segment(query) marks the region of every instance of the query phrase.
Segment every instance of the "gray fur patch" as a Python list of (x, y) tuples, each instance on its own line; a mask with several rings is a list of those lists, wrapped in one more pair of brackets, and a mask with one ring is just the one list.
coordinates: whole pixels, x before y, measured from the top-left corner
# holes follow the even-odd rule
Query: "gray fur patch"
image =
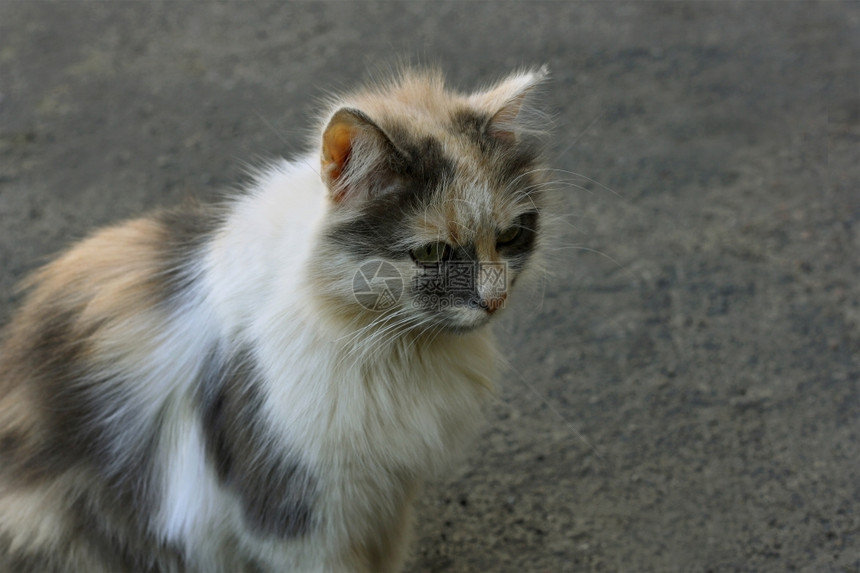
[[(499, 189), (508, 189), (515, 191), (528, 185), (531, 180), (518, 181), (518, 177), (538, 165), (542, 157), (545, 146), (539, 138), (527, 133), (519, 133), (515, 140), (500, 139), (489, 134), (491, 117), (470, 108), (462, 108), (453, 112), (451, 116), (452, 127), (457, 132), (463, 134), (480, 148), (482, 154), (487, 158)], [(516, 185), (510, 186), (516, 180)]]
[[(116, 506), (117, 501), (110, 495), (99, 494), (90, 496), (83, 495), (72, 505), (71, 514), (74, 525), (71, 530), (70, 543), (76, 548), (68, 553), (68, 560), (79, 559), (84, 555), (109, 571), (135, 573), (160, 573), (164, 571), (186, 571), (185, 563), (180, 549), (156, 538), (137, 522), (137, 516), (127, 514)], [(83, 571), (85, 567), (79, 566), (75, 571)]]
[(161, 270), (154, 279), (159, 282), (158, 291), (164, 301), (170, 303), (177, 303), (184, 293), (191, 289), (198, 277), (200, 263), (205, 246), (222, 222), (222, 216), (217, 207), (194, 202), (189, 202), (179, 207), (159, 211), (154, 214), (155, 220), (162, 226), (164, 234), (160, 239), (159, 251)]
[(219, 479), (241, 500), (247, 525), (258, 533), (283, 538), (291, 538), (307, 534), (313, 526), (313, 503), (316, 496), (316, 480), (308, 468), (288, 452), (288, 448), (277, 442), (268, 432), (261, 414), (261, 400), (258, 388), (258, 375), (252, 353), (246, 349), (228, 358), (218, 352), (213, 352), (210, 367), (204, 375), (201, 386), (201, 402), (207, 451)]
[(404, 221), (405, 217), (420, 210), (422, 206), (430, 203), (435, 195), (455, 176), (455, 162), (444, 156), (441, 143), (430, 137), (418, 140), (409, 137), (405, 130), (392, 127), (385, 131), (399, 152), (391, 154), (386, 164), (378, 167), (389, 172), (387, 179), (393, 182), (383, 193), (371, 194), (354, 216), (329, 228), (327, 232), (327, 239), (362, 258), (376, 257), (390, 259), (405, 258), (408, 254), (390, 249), (391, 244), (410, 237), (404, 235), (406, 227)]

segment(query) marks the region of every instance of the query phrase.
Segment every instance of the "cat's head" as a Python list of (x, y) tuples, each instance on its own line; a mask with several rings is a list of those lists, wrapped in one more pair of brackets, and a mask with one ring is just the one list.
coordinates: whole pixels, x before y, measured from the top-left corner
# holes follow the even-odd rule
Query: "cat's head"
[(315, 285), (321, 295), (341, 307), (345, 315), (360, 315), (396, 332), (413, 329), (464, 332), (481, 326), (506, 305), (513, 288), (536, 271), (539, 247), (542, 243), (546, 178), (539, 135), (527, 100), (548, 72), (543, 68), (516, 73), (483, 91), (465, 95), (446, 90), (441, 75), (435, 72), (402, 72), (394, 81), (366, 89), (336, 101), (321, 130), (321, 175), (328, 189), (330, 204), (315, 263)]

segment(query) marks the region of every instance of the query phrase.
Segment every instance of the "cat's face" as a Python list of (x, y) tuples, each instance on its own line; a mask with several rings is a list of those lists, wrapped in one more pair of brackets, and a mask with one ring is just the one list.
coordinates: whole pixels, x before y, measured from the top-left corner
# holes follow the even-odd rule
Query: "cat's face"
[(520, 119), (525, 94), (543, 77), (543, 71), (516, 75), (486, 92), (465, 96), (446, 92), (437, 75), (407, 75), (388, 88), (357, 94), (341, 105), (328, 122), (323, 135), (322, 166), (332, 203), (324, 235), (317, 276), (322, 292), (350, 311), (374, 317), (381, 327), (397, 331), (416, 328), (434, 331), (465, 332), (483, 325), (507, 304), (510, 293), (526, 272), (533, 271), (541, 242), (544, 174), (537, 144)]

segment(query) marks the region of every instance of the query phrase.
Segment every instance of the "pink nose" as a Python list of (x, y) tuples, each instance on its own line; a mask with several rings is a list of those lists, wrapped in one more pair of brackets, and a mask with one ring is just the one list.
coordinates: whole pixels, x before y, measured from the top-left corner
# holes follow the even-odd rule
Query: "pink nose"
[(486, 309), (488, 313), (493, 313), (499, 309), (504, 307), (505, 302), (506, 298), (506, 293), (501, 294), (487, 300), (486, 305)]

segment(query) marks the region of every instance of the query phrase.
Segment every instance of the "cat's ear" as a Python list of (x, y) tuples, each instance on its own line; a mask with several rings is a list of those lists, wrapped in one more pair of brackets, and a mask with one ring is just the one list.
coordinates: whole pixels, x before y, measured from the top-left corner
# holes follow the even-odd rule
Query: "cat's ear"
[(340, 203), (350, 197), (371, 191), (390, 163), (386, 158), (399, 153), (388, 137), (374, 122), (361, 111), (351, 108), (341, 108), (334, 113), (323, 132), (321, 155), (322, 178), (329, 189), (330, 195), (335, 203)]
[(486, 125), (486, 133), (490, 136), (509, 143), (516, 143), (519, 134), (529, 131), (533, 131), (532, 118), (525, 117), (524, 111), (529, 97), (534, 93), (536, 87), (549, 77), (549, 68), (545, 65), (539, 68), (513, 74), (500, 82), (487, 91), (473, 95), (471, 99), (474, 105), (482, 108), (490, 114), (490, 119)]

